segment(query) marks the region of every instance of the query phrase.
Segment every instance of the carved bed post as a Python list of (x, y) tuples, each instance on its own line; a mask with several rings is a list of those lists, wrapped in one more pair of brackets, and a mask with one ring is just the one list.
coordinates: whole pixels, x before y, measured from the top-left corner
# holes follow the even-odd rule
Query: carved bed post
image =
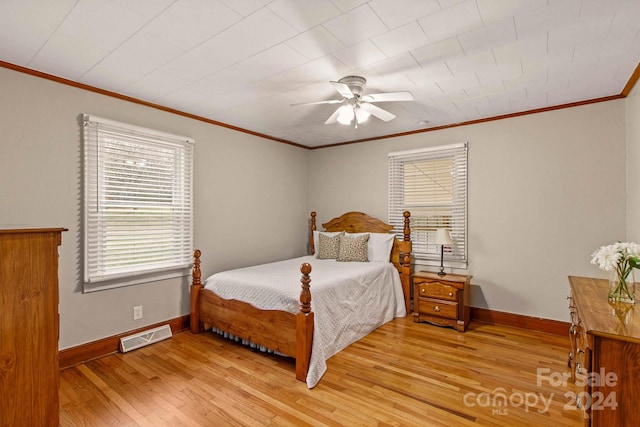
[(311, 296), (309, 283), (311, 282), (309, 275), (312, 269), (310, 264), (302, 263), (300, 270), (302, 274), (301, 280), (300, 309), (296, 316), (296, 379), (302, 381), (306, 381), (310, 360), (313, 338), (314, 318), (314, 314), (311, 310)]
[(309, 240), (310, 238), (310, 254), (313, 255), (315, 254), (314, 233), (315, 230), (316, 232), (316, 212), (312, 210), (311, 215), (310, 235)]
[(412, 249), (411, 245), (411, 241), (410, 234), (411, 236), (410, 223), (410, 211), (403, 211), (404, 221), (404, 227), (403, 232), (404, 238), (404, 242), (410, 242), (405, 244), (403, 255), (403, 259), (402, 264), (405, 265), (410, 265), (410, 256)]
[(302, 274), (300, 282), (302, 283), (301, 287), (300, 300), (300, 311), (306, 314), (311, 311), (311, 301), (310, 284), (311, 280), (309, 275), (312, 269), (310, 263), (303, 263), (300, 270)]
[(200, 321), (199, 316), (198, 304), (200, 292), (202, 290), (200, 262), (201, 251), (196, 249), (194, 252), (194, 262), (192, 272), (192, 283), (190, 287), (190, 329), (192, 333), (198, 333), (202, 331), (203, 327)]
[(405, 298), (405, 306), (407, 313), (407, 315), (411, 313), (411, 302), (410, 298), (411, 292), (411, 254), (412, 248), (410, 224), (410, 212), (405, 210), (403, 214), (404, 218), (403, 239), (401, 246), (402, 258), (400, 261), (402, 265), (400, 268), (400, 273), (401, 281)]

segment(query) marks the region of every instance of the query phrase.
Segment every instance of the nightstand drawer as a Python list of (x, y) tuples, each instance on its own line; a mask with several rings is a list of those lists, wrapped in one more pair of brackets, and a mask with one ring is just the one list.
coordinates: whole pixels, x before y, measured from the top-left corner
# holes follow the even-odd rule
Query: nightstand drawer
[(458, 301), (457, 291), (459, 290), (455, 287), (444, 283), (438, 282), (428, 282), (426, 283), (420, 283), (418, 287), (418, 293), (420, 297), (425, 297), (449, 300), (452, 301)]
[(445, 301), (428, 298), (420, 298), (419, 306), (419, 310), (420, 314), (430, 315), (437, 316), (450, 319), (457, 319), (458, 315), (458, 303), (445, 302)]

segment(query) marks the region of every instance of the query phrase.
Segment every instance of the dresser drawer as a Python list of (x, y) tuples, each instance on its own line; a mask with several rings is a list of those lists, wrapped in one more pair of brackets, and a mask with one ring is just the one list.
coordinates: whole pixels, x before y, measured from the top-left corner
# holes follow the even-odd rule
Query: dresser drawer
[(435, 316), (451, 319), (457, 319), (458, 315), (458, 303), (447, 302), (445, 301), (428, 298), (419, 298), (419, 310), (420, 314), (430, 315)]
[(420, 297), (424, 297), (442, 299), (452, 301), (458, 301), (458, 294), (457, 296), (458, 289), (455, 287), (445, 283), (437, 282), (427, 282), (425, 283), (419, 283), (418, 290), (418, 294)]

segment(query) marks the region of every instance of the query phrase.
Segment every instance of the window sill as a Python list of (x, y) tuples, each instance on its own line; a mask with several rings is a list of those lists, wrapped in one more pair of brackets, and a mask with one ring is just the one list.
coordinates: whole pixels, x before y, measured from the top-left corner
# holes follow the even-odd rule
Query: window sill
[(132, 277), (128, 279), (124, 278), (92, 283), (84, 283), (83, 293), (87, 293), (113, 289), (130, 286), (159, 281), (189, 276), (190, 272), (188, 268), (160, 273), (153, 273), (143, 276)]

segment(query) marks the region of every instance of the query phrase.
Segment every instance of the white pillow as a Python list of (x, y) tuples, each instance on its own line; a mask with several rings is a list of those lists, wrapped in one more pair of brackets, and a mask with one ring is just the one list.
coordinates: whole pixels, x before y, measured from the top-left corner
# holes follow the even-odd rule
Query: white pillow
[(315, 254), (317, 255), (319, 248), (319, 239), (318, 235), (321, 233), (326, 236), (329, 237), (333, 237), (343, 232), (323, 232), (315, 230), (313, 232), (314, 246)]
[(385, 233), (346, 233), (347, 236), (355, 236), (369, 234), (370, 236), (368, 243), (368, 257), (369, 261), (376, 261), (389, 262), (394, 240), (396, 238), (395, 234)]

